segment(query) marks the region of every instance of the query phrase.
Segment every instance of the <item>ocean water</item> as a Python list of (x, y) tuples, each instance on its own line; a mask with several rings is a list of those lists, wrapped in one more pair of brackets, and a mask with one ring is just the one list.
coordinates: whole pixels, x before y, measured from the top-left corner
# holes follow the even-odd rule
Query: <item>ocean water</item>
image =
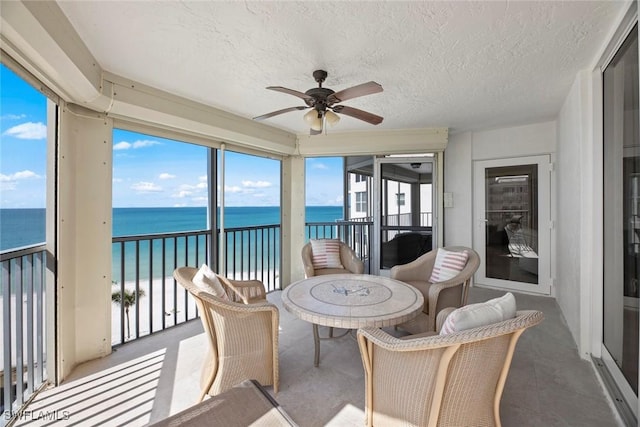
[[(205, 207), (186, 207), (182, 208), (113, 208), (113, 237), (185, 231), (205, 230), (207, 226), (207, 213)], [(37, 244), (45, 241), (45, 209), (0, 209), (0, 252), (21, 247)], [(226, 207), (225, 212), (225, 228), (243, 227), (276, 224), (280, 224), (280, 207)], [(332, 222), (343, 217), (343, 210), (341, 206), (307, 206), (306, 213), (306, 222)]]
[(32, 245), (44, 242), (46, 238), (45, 229), (46, 225), (45, 220), (45, 209), (0, 209), (0, 251), (3, 251)]

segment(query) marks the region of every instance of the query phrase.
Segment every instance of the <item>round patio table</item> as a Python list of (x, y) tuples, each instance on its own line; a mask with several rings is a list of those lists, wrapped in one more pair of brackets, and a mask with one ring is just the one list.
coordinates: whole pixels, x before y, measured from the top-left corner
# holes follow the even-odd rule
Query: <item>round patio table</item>
[(385, 327), (397, 325), (411, 320), (422, 312), (424, 301), (423, 295), (411, 285), (386, 277), (362, 274), (333, 274), (316, 276), (295, 282), (286, 287), (282, 293), (282, 303), (288, 311), (302, 320), (312, 323), (315, 348), (314, 367), (319, 365), (320, 338), (318, 331), (319, 325), (350, 330), (362, 327)]

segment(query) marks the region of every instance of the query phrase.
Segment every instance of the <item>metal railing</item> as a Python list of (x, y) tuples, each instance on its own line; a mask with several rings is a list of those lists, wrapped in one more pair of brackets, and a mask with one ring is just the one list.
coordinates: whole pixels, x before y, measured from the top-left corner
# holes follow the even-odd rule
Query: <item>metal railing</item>
[[(116, 237), (112, 239), (113, 244), (112, 335), (112, 345), (118, 345), (197, 318), (198, 314), (195, 304), (184, 289), (177, 284), (172, 275), (174, 269), (183, 265), (196, 266), (207, 263), (211, 244), (211, 230)], [(227, 277), (238, 280), (261, 280), (267, 292), (280, 289), (281, 247), (281, 229), (279, 224), (246, 227), (226, 228), (220, 241), (224, 255), (222, 271)], [(372, 223), (360, 221), (335, 221), (306, 223), (306, 238), (338, 238), (350, 245), (368, 267)]]
[(358, 220), (338, 220), (334, 222), (320, 222), (306, 223), (306, 240), (324, 238), (339, 239), (345, 242), (354, 250), (356, 254), (365, 264), (365, 272), (370, 273), (370, 256), (371, 240), (373, 223), (369, 221)]
[[(208, 262), (211, 243), (211, 230), (194, 231), (119, 237), (112, 238), (113, 249), (112, 294), (112, 344), (116, 345), (151, 334), (199, 317), (195, 303), (186, 290), (177, 284), (172, 275), (175, 268), (186, 265), (196, 267)], [(230, 278), (240, 280), (256, 279), (264, 282), (267, 293), (280, 288), (280, 225), (265, 225), (261, 226), (227, 228), (221, 240), (224, 245), (223, 273)]]
[(0, 253), (1, 274), (0, 293), (2, 311), (0, 328), (3, 336), (3, 350), (0, 356), (2, 395), (0, 399), (1, 425), (5, 425), (32, 395), (42, 387), (47, 380), (45, 365), (47, 360), (46, 349), (46, 315), (45, 311), (47, 256), (45, 244), (41, 244), (8, 251)]
[(258, 226), (230, 228), (225, 229), (225, 275), (231, 279), (242, 280), (259, 280), (263, 282), (268, 293), (280, 288), (280, 225), (262, 225)]
[(118, 344), (156, 332), (198, 317), (193, 299), (187, 298), (187, 291), (178, 285), (172, 276), (174, 269), (183, 265), (196, 266), (207, 262), (208, 249), (210, 245), (210, 232), (206, 230), (199, 231), (117, 237), (112, 239), (112, 282), (114, 287), (112, 291), (112, 344)]

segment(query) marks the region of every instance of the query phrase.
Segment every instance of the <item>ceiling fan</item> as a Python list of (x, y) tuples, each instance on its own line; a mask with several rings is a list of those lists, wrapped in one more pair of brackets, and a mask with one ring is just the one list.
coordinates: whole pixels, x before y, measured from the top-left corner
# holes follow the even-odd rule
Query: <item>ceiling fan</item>
[(334, 105), (341, 102), (358, 97), (378, 93), (383, 91), (382, 85), (372, 81), (358, 85), (336, 92), (328, 88), (323, 88), (322, 85), (328, 74), (325, 70), (315, 70), (312, 75), (318, 84), (318, 88), (312, 88), (303, 93), (295, 90), (279, 86), (268, 86), (267, 89), (289, 94), (303, 99), (306, 105), (287, 108), (262, 115), (254, 118), (254, 120), (263, 120), (284, 113), (312, 108), (304, 117), (305, 121), (310, 125), (310, 135), (316, 135), (322, 133), (325, 123), (333, 125), (339, 121), (340, 117), (334, 113), (344, 114), (369, 123), (375, 125), (383, 122), (383, 117), (355, 108), (342, 105)]

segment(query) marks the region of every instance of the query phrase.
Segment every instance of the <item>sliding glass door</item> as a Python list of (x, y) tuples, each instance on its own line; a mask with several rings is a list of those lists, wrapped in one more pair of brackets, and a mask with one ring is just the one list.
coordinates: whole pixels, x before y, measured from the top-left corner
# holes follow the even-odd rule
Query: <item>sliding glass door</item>
[(378, 267), (381, 272), (391, 269), (395, 265), (405, 264), (432, 250), (435, 240), (434, 216), (435, 196), (435, 159), (431, 156), (407, 157), (390, 157), (376, 158), (374, 180), (375, 195), (374, 206), (374, 232), (379, 239)]
[(604, 170), (604, 231), (603, 336), (603, 359), (629, 406), (637, 415), (638, 395), (638, 364), (640, 253), (640, 155), (638, 95), (638, 33), (636, 24), (603, 73), (604, 144), (603, 148)]

